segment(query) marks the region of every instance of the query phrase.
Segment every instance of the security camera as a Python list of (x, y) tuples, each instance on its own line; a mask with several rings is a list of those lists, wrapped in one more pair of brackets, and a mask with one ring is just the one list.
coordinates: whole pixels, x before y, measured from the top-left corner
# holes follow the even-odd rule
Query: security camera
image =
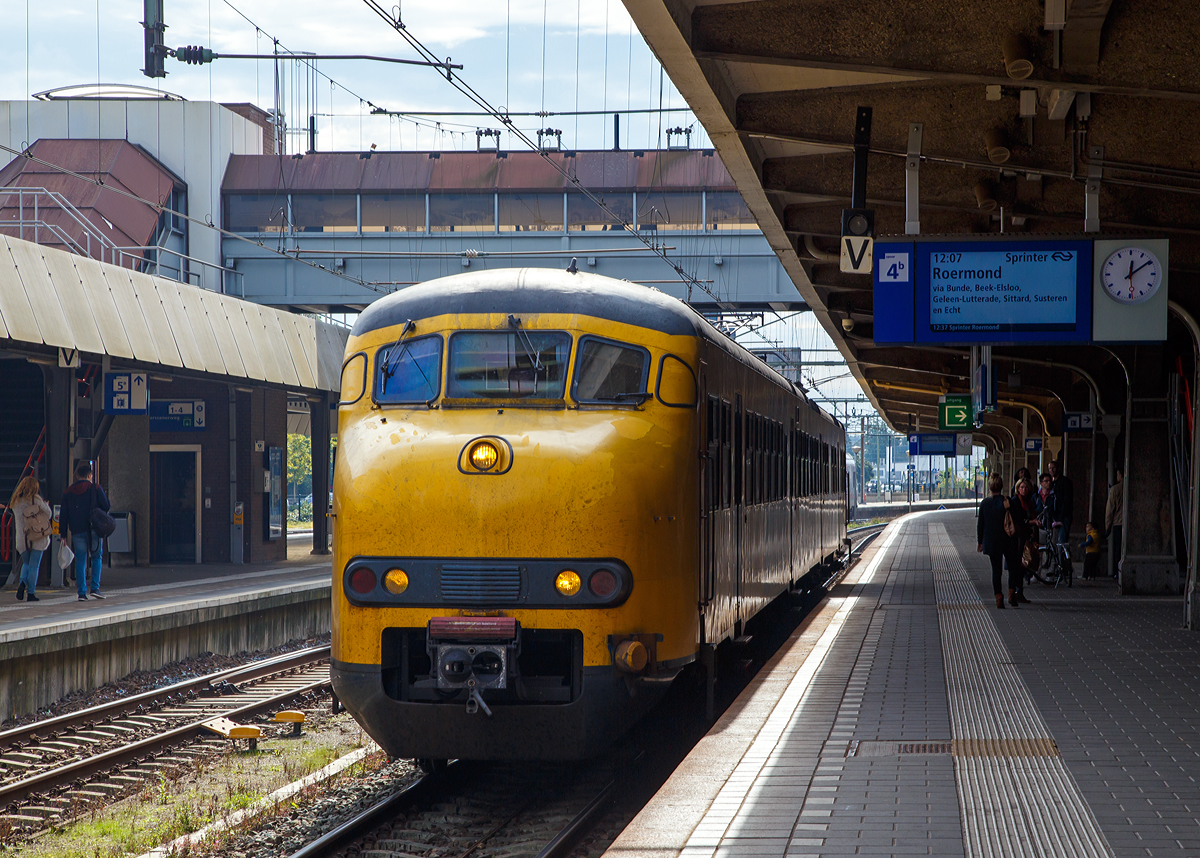
[(855, 321), (851, 318), (848, 317), (841, 320), (841, 325), (844, 331), (848, 333), (854, 330), (855, 325)]

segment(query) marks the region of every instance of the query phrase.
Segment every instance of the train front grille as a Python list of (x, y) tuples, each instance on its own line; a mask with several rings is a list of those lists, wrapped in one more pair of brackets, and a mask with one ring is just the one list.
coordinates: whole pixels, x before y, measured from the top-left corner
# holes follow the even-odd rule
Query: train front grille
[(457, 564), (442, 566), (440, 572), (440, 589), (443, 603), (471, 605), (498, 604), (511, 604), (519, 601), (521, 589), (521, 571), (518, 565), (492, 565)]

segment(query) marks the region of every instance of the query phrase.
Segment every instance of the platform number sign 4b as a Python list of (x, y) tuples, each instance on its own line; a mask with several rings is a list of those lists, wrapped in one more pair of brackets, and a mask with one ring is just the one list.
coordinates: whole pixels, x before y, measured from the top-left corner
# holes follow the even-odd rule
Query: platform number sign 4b
[(886, 283), (906, 283), (910, 281), (910, 254), (903, 252), (890, 252), (884, 251), (878, 261), (878, 269), (877, 273), (879, 282)]

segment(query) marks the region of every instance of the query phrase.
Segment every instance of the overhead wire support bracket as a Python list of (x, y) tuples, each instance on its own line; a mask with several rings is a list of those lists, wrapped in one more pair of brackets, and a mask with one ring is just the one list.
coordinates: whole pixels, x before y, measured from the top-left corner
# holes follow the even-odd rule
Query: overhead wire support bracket
[(297, 61), (330, 60), (351, 60), (380, 62), (427, 67), (444, 68), (449, 76), (453, 69), (463, 70), (463, 65), (451, 63), (449, 57), (445, 61), (409, 59), (371, 55), (349, 54), (326, 54), (304, 53), (241, 54), (221, 53), (199, 46), (186, 46), (173, 49), (165, 49), (167, 54), (182, 62), (190, 64), (205, 64), (218, 59), (290, 60)]

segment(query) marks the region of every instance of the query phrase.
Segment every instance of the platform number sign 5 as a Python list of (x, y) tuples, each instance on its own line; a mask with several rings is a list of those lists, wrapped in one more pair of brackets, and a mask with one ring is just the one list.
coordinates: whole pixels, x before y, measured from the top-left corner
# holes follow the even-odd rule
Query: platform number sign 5
[(883, 252), (877, 262), (877, 271), (879, 283), (906, 283), (910, 281), (911, 263), (910, 255), (905, 252)]

